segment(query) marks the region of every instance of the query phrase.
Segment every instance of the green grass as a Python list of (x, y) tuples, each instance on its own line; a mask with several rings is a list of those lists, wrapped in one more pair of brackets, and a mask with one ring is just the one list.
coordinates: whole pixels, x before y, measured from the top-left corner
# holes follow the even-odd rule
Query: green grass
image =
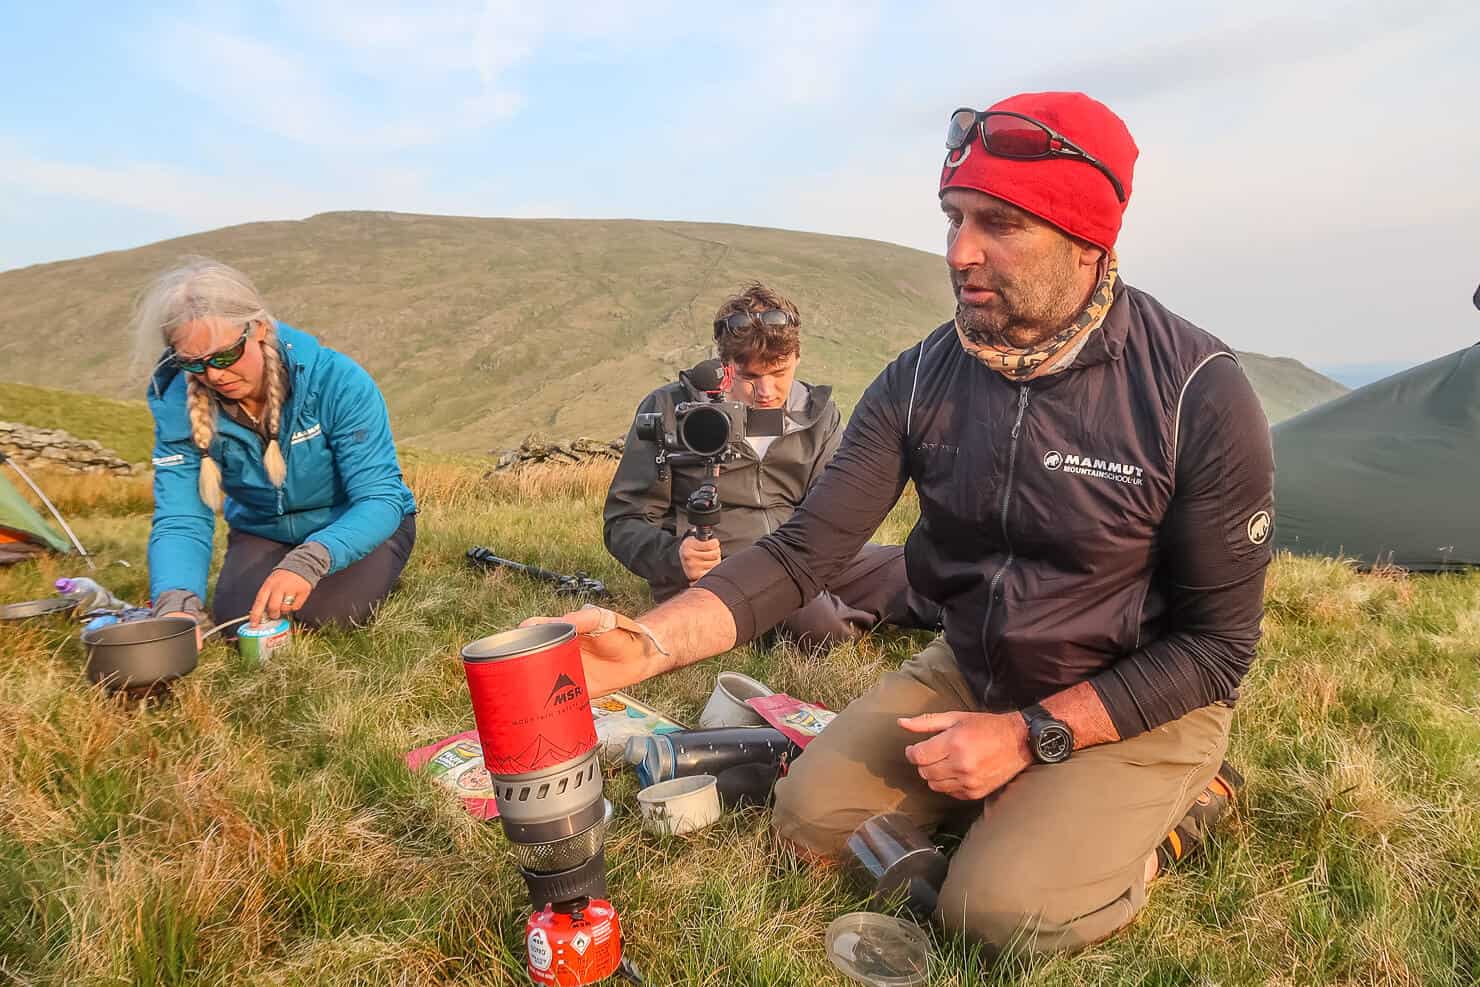
[(10, 421), (39, 427), (65, 430), (78, 438), (97, 441), (130, 463), (147, 462), (151, 455), (153, 436), (152, 418), (145, 402), (116, 400), (84, 393), (0, 381), (0, 421)]
[[(533, 613), (560, 612), (563, 601), (513, 576), (472, 572), (460, 560), (471, 543), (604, 578), (629, 612), (646, 604), (643, 589), (600, 549), (599, 474), (481, 482), (467, 466), (427, 462), (409, 471), (421, 503), (420, 542), (402, 587), (370, 630), (298, 635), (294, 649), (255, 669), (214, 642), (169, 704), (143, 710), (104, 698), (81, 680), (82, 653), (71, 628), (39, 621), (0, 629), (0, 984), (522, 984), (524, 894), (498, 826), (474, 822), (433, 785), (403, 769), (402, 753), (472, 725), (457, 647)], [(1449, 985), (1476, 984), (1480, 970), (1480, 574), (1426, 578), (1357, 574), (1335, 563), (1282, 558), (1272, 570), (1265, 642), (1238, 708), (1231, 755), (1249, 778), (1243, 802), (1202, 854), (1154, 884), (1148, 908), (1128, 931), (1079, 955), (1031, 964), (990, 964), (966, 943), (937, 931), (935, 985)], [(630, 952), (656, 985), (842, 984), (821, 953), (826, 923), (862, 903), (835, 875), (800, 864), (774, 845), (763, 812), (740, 813), (691, 838), (653, 839), (636, 825), (633, 778), (609, 770), (606, 783), (619, 813), (608, 851), (611, 891), (623, 914)], [(720, 668), (758, 673), (777, 688), (839, 707), (921, 643), (921, 637), (888, 632), (815, 663), (786, 648), (746, 648), (636, 689), (640, 697), (693, 722)], [(134, 494), (60, 490), (82, 538), (107, 558), (131, 562), (101, 570), (97, 578), (135, 600), (145, 594), (146, 480)], [(33, 598), (72, 566), (55, 558), (0, 571), (0, 600)], [(900, 538), (911, 520), (907, 503), (886, 524), (885, 538)]]
[[(623, 220), (523, 220), (337, 211), (299, 221), (246, 224), (97, 256), (0, 272), (0, 378), (46, 382), (113, 397), (137, 397), (144, 386), (129, 364), (133, 342), (127, 336), (131, 302), (156, 275), (189, 253), (216, 257), (252, 275), (278, 317), (352, 356), (373, 374), (387, 397), (398, 440), (431, 449), (478, 453), (515, 446), (531, 431), (557, 438), (624, 435), (634, 409), (645, 394), (711, 353), (713, 311), (742, 283), (759, 278), (794, 299), (803, 316), (803, 380), (832, 385), (845, 415), (886, 362), (951, 317), (954, 307), (943, 256), (876, 241), (737, 225)], [(1336, 396), (1346, 389), (1296, 362), (1247, 354), (1244, 364), (1272, 422)], [(68, 375), (58, 381), (56, 353), (68, 353)], [(1194, 322), (1211, 314), (1188, 312)]]

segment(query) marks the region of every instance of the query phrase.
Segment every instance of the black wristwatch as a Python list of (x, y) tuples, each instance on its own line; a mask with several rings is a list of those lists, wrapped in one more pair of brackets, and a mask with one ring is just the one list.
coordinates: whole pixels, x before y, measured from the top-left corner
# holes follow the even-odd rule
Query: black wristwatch
[(1072, 731), (1066, 723), (1056, 718), (1041, 705), (1035, 704), (1020, 711), (1028, 727), (1028, 746), (1035, 760), (1044, 764), (1056, 764), (1067, 760), (1074, 750), (1074, 739)]

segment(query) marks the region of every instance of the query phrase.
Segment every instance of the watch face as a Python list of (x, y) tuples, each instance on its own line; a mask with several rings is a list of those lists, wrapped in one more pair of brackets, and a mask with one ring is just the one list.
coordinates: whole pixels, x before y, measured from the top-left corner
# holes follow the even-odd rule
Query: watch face
[(1058, 763), (1067, 759), (1074, 749), (1072, 735), (1066, 727), (1056, 722), (1044, 724), (1040, 729), (1036, 739), (1036, 754), (1043, 763)]

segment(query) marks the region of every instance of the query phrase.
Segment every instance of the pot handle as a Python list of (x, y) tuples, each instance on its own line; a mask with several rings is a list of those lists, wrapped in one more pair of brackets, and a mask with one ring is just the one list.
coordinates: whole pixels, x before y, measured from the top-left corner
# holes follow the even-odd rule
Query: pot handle
[(251, 615), (245, 615), (213, 626), (202, 634), (202, 641), (218, 632), (248, 620)]

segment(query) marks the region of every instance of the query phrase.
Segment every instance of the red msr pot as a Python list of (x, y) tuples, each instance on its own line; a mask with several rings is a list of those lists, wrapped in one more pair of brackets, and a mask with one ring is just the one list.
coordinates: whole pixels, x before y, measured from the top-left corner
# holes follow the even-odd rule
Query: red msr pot
[(597, 738), (579, 649), (572, 625), (554, 622), (493, 635), (467, 644), (461, 651), (486, 768), (492, 775), (501, 824), (512, 845), (534, 909), (526, 930), (530, 976), (536, 983), (562, 986), (592, 984), (614, 973), (621, 961), (621, 931), (615, 910), (606, 899), (604, 842), (609, 806), (603, 797)]

